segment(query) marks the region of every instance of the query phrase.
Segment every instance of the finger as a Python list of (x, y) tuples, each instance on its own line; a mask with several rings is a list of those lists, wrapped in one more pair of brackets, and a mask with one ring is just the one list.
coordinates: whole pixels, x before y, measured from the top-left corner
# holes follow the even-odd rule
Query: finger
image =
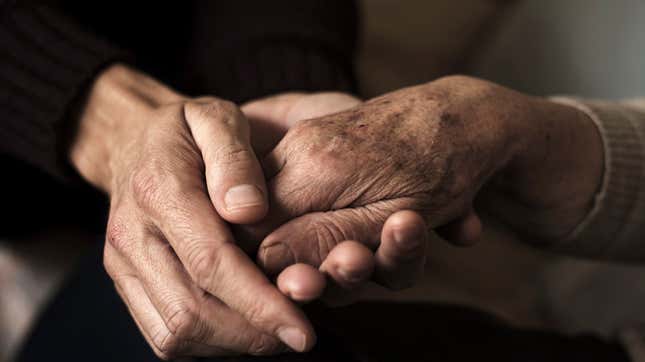
[(323, 293), (325, 289), (326, 283), (325, 277), (322, 272), (313, 267), (306, 264), (293, 264), (281, 272), (277, 279), (277, 285), (281, 292), (286, 295), (294, 301), (301, 303), (309, 302), (319, 298)]
[(235, 355), (235, 353), (213, 346), (198, 343), (187, 340), (182, 341), (179, 345), (170, 339), (166, 339), (167, 336), (171, 336), (161, 317), (156, 311), (140, 282), (136, 279), (124, 280), (120, 281), (116, 288), (119, 295), (126, 305), (137, 326), (153, 351), (160, 359), (167, 360), (183, 356), (226, 356)]
[(329, 254), (319, 269), (327, 276), (328, 284), (321, 299), (327, 306), (336, 307), (352, 304), (359, 300), (372, 275), (374, 268), (374, 254), (362, 244), (352, 241), (345, 241), (337, 245)]
[(475, 244), (480, 239), (482, 232), (482, 224), (481, 220), (472, 207), (466, 214), (436, 229), (437, 234), (442, 238), (456, 245), (463, 246), (469, 246)]
[(184, 108), (185, 117), (194, 139), (201, 152), (204, 160), (207, 186), (211, 200), (219, 215), (226, 220), (233, 223), (255, 223), (264, 217), (268, 209), (267, 192), (262, 169), (251, 146), (249, 124), (244, 116), (233, 103), (223, 101), (215, 99), (204, 98), (196, 102), (188, 102)]
[[(153, 340), (157, 349), (168, 355), (191, 354), (190, 342), (207, 345), (238, 353), (265, 354), (278, 351), (281, 344), (277, 339), (261, 332), (252, 326), (238, 313), (229, 308), (216, 298), (196, 287), (171, 249), (166, 242), (153, 235), (147, 235), (135, 252), (130, 252), (129, 258), (133, 260), (132, 267), (141, 282), (146, 293), (164, 324), (164, 335), (157, 333), (157, 337)], [(106, 251), (112, 250), (112, 243), (107, 243)]]
[(106, 243), (105, 258), (112, 269), (118, 269), (120, 274), (115, 274), (114, 280), (115, 288), (128, 309), (134, 321), (154, 353), (160, 358), (166, 360), (185, 354), (208, 356), (207, 355), (229, 355), (232, 353), (221, 348), (185, 341), (178, 343), (166, 337), (171, 335), (163, 319), (151, 301), (140, 281), (135, 275), (133, 268)]
[(346, 240), (356, 240), (375, 251), (379, 243), (381, 230), (386, 219), (393, 211), (409, 208), (408, 201), (403, 199), (381, 201), (378, 205), (335, 210), (327, 212), (311, 212), (290, 220), (273, 231), (263, 240), (257, 254), (258, 264), (270, 275), (275, 275), (288, 266), (295, 263), (300, 262), (315, 266), (319, 266), (333, 248), (339, 243)]
[(428, 238), (428, 231), (424, 220), (417, 212), (404, 210), (391, 215), (384, 224), (381, 236), (381, 243), (375, 254), (376, 265), (374, 278), (378, 283), (391, 289), (401, 289), (412, 286), (417, 279), (422, 275), (425, 263)]
[(360, 243), (355, 241), (344, 241), (335, 246), (326, 257), (320, 267), (320, 271), (328, 275), (335, 284), (346, 290), (351, 290), (356, 289), (371, 278), (374, 268), (375, 262), (373, 253), (367, 247)]
[(356, 241), (345, 241), (334, 247), (323, 262), (318, 270), (306, 264), (295, 264), (288, 267), (280, 273), (277, 280), (280, 290), (294, 300), (300, 302), (308, 302), (320, 298), (324, 292), (326, 302), (331, 302), (335, 305), (347, 303), (355, 297), (351, 292), (358, 289), (371, 278), (374, 267), (374, 256), (368, 248)]
[(266, 333), (277, 337), (294, 350), (303, 351), (310, 349), (315, 343), (315, 334), (312, 327), (302, 312), (270, 283), (265, 276), (240, 248), (233, 243), (233, 238), (224, 221), (219, 218), (206, 194), (199, 189), (172, 189), (177, 186), (162, 186), (159, 192), (166, 198), (150, 197), (160, 202), (146, 206), (147, 211), (170, 244), (193, 281), (201, 288), (219, 299), (231, 308), (239, 313), (255, 327)]

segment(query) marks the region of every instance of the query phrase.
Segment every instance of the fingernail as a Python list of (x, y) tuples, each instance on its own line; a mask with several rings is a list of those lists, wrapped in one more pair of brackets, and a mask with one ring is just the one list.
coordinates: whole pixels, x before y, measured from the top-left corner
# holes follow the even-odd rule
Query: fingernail
[(242, 185), (238, 185), (230, 188), (225, 195), (224, 202), (227, 210), (232, 211), (242, 208), (261, 205), (265, 202), (263, 193), (255, 186), (248, 184), (244, 184)]
[(262, 247), (262, 253), (259, 262), (266, 272), (270, 274), (277, 273), (284, 269), (295, 262), (295, 259), (290, 249), (285, 244), (278, 242), (269, 246)]
[(304, 352), (306, 347), (306, 339), (305, 334), (298, 329), (293, 327), (288, 327), (278, 330), (278, 337), (287, 345), (292, 349), (298, 352)]

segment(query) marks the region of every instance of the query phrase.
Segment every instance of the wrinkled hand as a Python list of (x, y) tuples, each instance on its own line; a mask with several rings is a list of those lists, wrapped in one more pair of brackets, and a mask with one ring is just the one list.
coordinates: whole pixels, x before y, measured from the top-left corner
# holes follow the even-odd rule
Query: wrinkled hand
[[(324, 300), (332, 304), (347, 303), (358, 297), (358, 293), (349, 293), (360, 289), (367, 280), (374, 280), (386, 286), (397, 289), (409, 286), (421, 275), (425, 258), (425, 250), (428, 231), (422, 218), (416, 213), (409, 211), (402, 211), (389, 217), (380, 233), (382, 242), (375, 253), (359, 242), (348, 240), (336, 245), (317, 270), (306, 264), (294, 264), (282, 272), (277, 279), (279, 289), (295, 301), (304, 302), (316, 299), (325, 292)], [(339, 112), (356, 106), (361, 103), (357, 98), (339, 93), (323, 93), (307, 94), (289, 93), (258, 100), (245, 105), (241, 108), (249, 118), (253, 128), (266, 128), (279, 129), (281, 132), (265, 132), (281, 135), (300, 121)], [(261, 155), (267, 153), (280, 140), (265, 138), (264, 144), (258, 145), (256, 149)], [(258, 247), (252, 243), (247, 249), (253, 251)]]
[[(235, 105), (215, 98), (186, 99), (155, 81), (126, 67), (117, 65), (108, 69), (95, 81), (80, 117), (79, 128), (71, 149), (71, 160), (83, 177), (109, 194), (111, 202), (104, 254), (104, 266), (141, 331), (157, 355), (163, 358), (183, 356), (217, 356), (242, 353), (270, 354), (285, 350), (280, 340), (297, 352), (308, 350), (315, 344), (315, 333), (303, 313), (276, 288), (236, 244), (226, 222), (249, 223), (260, 220), (267, 212), (266, 188), (262, 171), (250, 144), (249, 125)], [(267, 138), (279, 138), (282, 134), (269, 132)]]
[(583, 112), (539, 98), (532, 97), (474, 78), (455, 76), (384, 95), (343, 112), (300, 122), (293, 127), (264, 162), (272, 208), (268, 219), (247, 232), (258, 237), (266, 236), (258, 253), (259, 262), (269, 274), (276, 274), (295, 262), (319, 266), (338, 243), (347, 240), (357, 240), (374, 250), (380, 244), (379, 236), (387, 217), (400, 210), (415, 210), (422, 214), (429, 227), (436, 228), (446, 238), (460, 244), (472, 243), (478, 239), (482, 225), (474, 207), (476, 197), (484, 200), (482, 207), (529, 240), (540, 244), (567, 235), (589, 209), (602, 172), (602, 149), (595, 127)]

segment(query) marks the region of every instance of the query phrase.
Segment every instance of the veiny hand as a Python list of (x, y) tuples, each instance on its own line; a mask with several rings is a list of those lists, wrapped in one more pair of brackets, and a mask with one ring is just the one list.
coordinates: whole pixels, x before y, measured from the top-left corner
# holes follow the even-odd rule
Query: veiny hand
[(183, 356), (217, 356), (242, 353), (269, 354), (285, 350), (280, 340), (297, 352), (308, 350), (315, 344), (315, 333), (303, 313), (276, 288), (236, 244), (225, 222), (248, 223), (259, 221), (267, 212), (266, 188), (262, 171), (250, 143), (249, 126), (244, 116), (233, 104), (214, 98), (186, 99), (155, 81), (124, 66), (115, 65), (107, 69), (95, 82), (82, 112), (76, 137), (71, 148), (71, 160), (84, 178), (109, 194), (111, 203), (104, 255), (105, 268), (149, 344), (162, 359)]
[[(411, 211), (401, 211), (390, 216), (380, 232), (381, 241), (378, 249), (374, 253), (361, 243), (349, 240), (342, 242), (335, 246), (318, 269), (302, 263), (291, 265), (281, 273), (277, 279), (278, 288), (293, 300), (300, 302), (306, 302), (319, 298), (325, 292), (323, 299), (329, 304), (346, 304), (359, 297), (359, 293), (366, 282), (374, 280), (388, 287), (398, 289), (412, 285), (422, 273), (425, 260), (425, 250), (428, 231), (421, 216)], [(251, 121), (252, 128), (265, 128), (265, 132), (260, 133), (281, 135), (300, 121), (339, 112), (361, 104), (357, 98), (340, 93), (320, 93), (308, 94), (290, 93), (258, 100), (244, 105), (242, 109)], [(279, 139), (269, 139), (265, 137), (265, 143), (254, 148), (262, 155), (268, 153), (270, 149), (278, 143)], [(257, 250), (257, 245), (252, 244), (246, 249), (253, 251)]]
[(400, 210), (416, 210), (424, 216), (428, 226), (440, 229), (441, 234), (456, 243), (467, 244), (477, 240), (482, 227), (474, 206), (476, 198), (478, 208), (494, 215), (527, 240), (541, 245), (565, 236), (575, 227), (589, 209), (602, 174), (602, 147), (597, 130), (585, 114), (573, 108), (516, 92), (491, 83), (463, 76), (451, 76), (423, 85), (390, 93), (343, 112), (300, 122), (292, 128), (264, 162), (271, 200), (271, 212), (267, 220), (248, 231), (258, 236), (266, 235), (258, 252), (259, 261), (269, 274), (276, 274), (295, 262), (319, 266), (340, 241), (358, 240), (373, 250), (379, 245), (379, 236), (387, 217)]

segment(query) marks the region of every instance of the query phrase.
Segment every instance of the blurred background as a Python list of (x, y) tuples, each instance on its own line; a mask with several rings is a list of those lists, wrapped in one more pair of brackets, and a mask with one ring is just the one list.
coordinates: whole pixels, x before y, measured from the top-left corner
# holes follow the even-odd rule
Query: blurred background
[[(368, 97), (456, 72), (477, 75), (529, 93), (544, 95), (558, 93), (579, 94), (588, 97), (618, 98), (643, 95), (645, 47), (645, 33), (638, 38), (623, 37), (624, 30), (644, 20), (645, 2), (637, 0), (619, 0), (630, 6), (614, 7), (615, 2), (599, 0), (548, 0), (534, 1), (470, 0), (362, 0), (362, 36), (357, 68), (363, 97)], [(619, 326), (637, 322), (624, 304), (640, 304), (645, 298), (628, 286), (641, 278), (626, 280), (621, 275), (643, 272), (637, 267), (603, 265), (564, 258), (537, 251), (516, 241), (512, 234), (491, 224), (486, 230), (484, 241), (472, 248), (455, 248), (437, 239), (432, 240), (427, 267), (428, 286), (394, 294), (378, 290), (367, 297), (373, 300), (436, 301), (471, 306), (491, 312), (514, 325), (558, 330), (566, 332), (592, 331), (608, 336)], [(7, 360), (29, 328), (39, 310), (94, 236), (81, 232), (70, 222), (22, 238), (22, 242), (8, 243), (9, 236), (0, 241), (0, 361)], [(572, 31), (558, 33), (565, 23)], [(605, 69), (622, 69), (612, 75)], [(579, 15), (579, 8), (585, 8), (584, 15)], [(603, 267), (602, 277), (595, 271)]]

